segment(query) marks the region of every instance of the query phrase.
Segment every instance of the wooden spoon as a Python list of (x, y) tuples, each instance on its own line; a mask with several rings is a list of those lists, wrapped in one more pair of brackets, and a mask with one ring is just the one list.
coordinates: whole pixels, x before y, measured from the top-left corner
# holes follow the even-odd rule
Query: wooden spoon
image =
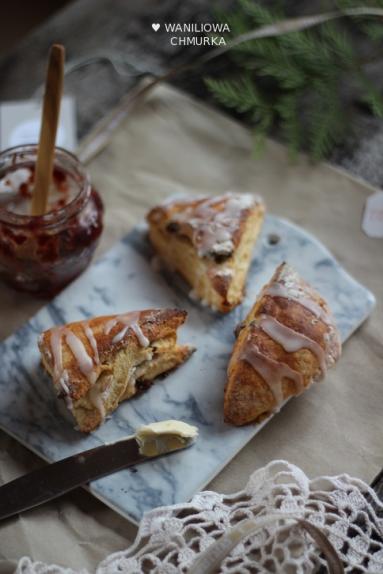
[(48, 68), (46, 77), (41, 128), (38, 149), (35, 177), (35, 182), (32, 199), (32, 216), (43, 215), (47, 210), (48, 199), (50, 184), (52, 179), (55, 145), (62, 93), (63, 89), (65, 52), (64, 46), (55, 43), (50, 50)]

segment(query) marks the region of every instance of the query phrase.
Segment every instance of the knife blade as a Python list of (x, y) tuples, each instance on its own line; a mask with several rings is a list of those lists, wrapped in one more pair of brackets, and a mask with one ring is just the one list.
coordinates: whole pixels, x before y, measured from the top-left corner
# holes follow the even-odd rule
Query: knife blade
[(154, 456), (144, 456), (140, 451), (135, 434), (111, 444), (102, 445), (44, 466), (5, 484), (0, 487), (0, 520), (7, 518), (60, 496), (95, 479), (158, 457), (182, 450), (188, 446), (178, 448), (169, 452), (162, 452)]

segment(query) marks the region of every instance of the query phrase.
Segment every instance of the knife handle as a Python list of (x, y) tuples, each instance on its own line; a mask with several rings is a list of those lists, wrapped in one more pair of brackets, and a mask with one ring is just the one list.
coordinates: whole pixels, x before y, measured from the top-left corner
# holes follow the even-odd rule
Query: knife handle
[(46, 465), (8, 483), (0, 487), (0, 520), (36, 506), (59, 496), (95, 479), (128, 467), (149, 459), (139, 453), (138, 444), (133, 436), (110, 445), (103, 445)]

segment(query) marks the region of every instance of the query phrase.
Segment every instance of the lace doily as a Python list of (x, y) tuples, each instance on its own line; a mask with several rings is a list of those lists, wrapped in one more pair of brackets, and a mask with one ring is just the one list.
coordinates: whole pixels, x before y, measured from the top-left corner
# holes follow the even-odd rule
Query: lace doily
[[(198, 493), (189, 503), (160, 508), (147, 513), (142, 519), (136, 540), (129, 549), (108, 556), (97, 568), (96, 574), (135, 574), (146, 573), (157, 574), (199, 573), (252, 574), (265, 573), (303, 574), (322, 571), (342, 572), (330, 567), (325, 557), (323, 541), (335, 550), (345, 573), (383, 573), (383, 506), (372, 489), (360, 480), (344, 475), (333, 477), (319, 477), (311, 481), (299, 468), (284, 461), (275, 461), (253, 474), (244, 490), (232, 495), (224, 495), (209, 491)], [(32, 561), (28, 558), (22, 558), (15, 574), (85, 574), (84, 569), (76, 573), (72, 570)], [(304, 521), (318, 529), (301, 528)], [(315, 530), (323, 538), (322, 542), (315, 535)]]

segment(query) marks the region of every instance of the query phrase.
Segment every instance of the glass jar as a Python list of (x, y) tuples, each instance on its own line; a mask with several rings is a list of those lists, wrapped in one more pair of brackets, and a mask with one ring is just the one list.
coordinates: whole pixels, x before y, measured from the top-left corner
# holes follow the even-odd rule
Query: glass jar
[(31, 201), (37, 152), (37, 145), (24, 145), (8, 149), (0, 154), (0, 194), (1, 198), (0, 213), (0, 277), (15, 288), (33, 293), (39, 296), (52, 296), (78, 276), (88, 265), (97, 246), (103, 227), (103, 206), (100, 196), (91, 185), (89, 176), (80, 162), (76, 157), (64, 149), (56, 148), (52, 184), (49, 195), (49, 204), (47, 213), (40, 216), (31, 216)]

